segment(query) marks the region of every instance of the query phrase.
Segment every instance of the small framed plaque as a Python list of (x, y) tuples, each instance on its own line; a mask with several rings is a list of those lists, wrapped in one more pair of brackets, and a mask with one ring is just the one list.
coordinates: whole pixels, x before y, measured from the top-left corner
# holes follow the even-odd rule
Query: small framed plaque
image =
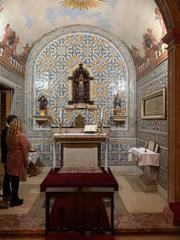
[(153, 93), (154, 94), (145, 95), (147, 96), (142, 97), (141, 104), (141, 118), (144, 119), (164, 119), (166, 118), (165, 105), (165, 88), (163, 88), (163, 89)]

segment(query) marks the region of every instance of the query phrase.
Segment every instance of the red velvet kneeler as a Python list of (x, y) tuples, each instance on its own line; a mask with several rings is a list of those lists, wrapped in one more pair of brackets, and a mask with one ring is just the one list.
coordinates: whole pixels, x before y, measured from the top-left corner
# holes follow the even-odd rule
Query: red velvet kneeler
[(108, 169), (108, 172), (103, 171), (102, 173), (61, 173), (59, 168), (57, 168), (53, 170), (51, 169), (50, 171), (43, 181), (40, 186), (41, 191), (45, 191), (47, 187), (113, 187), (117, 192), (118, 188), (118, 184), (110, 169)]
[(85, 229), (90, 231), (97, 228), (105, 230), (110, 232), (110, 227), (108, 218), (104, 204), (102, 198), (94, 194), (88, 193), (81, 196), (77, 195), (63, 196), (56, 198), (50, 214), (49, 231), (53, 230), (57, 230), (63, 227), (64, 229), (81, 231), (81, 230)]

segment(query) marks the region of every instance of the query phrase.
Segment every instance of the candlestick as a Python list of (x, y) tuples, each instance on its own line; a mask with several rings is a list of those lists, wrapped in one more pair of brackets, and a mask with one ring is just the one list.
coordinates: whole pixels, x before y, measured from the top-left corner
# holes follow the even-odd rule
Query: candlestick
[(62, 123), (63, 114), (62, 109), (60, 109), (59, 116), (59, 121)]
[(103, 113), (104, 107), (102, 107), (100, 117), (101, 123), (103, 120)]
[(60, 121), (59, 123), (59, 133), (61, 133), (62, 127), (62, 125)]
[(98, 132), (99, 134), (103, 132), (103, 124), (101, 120), (98, 124)]

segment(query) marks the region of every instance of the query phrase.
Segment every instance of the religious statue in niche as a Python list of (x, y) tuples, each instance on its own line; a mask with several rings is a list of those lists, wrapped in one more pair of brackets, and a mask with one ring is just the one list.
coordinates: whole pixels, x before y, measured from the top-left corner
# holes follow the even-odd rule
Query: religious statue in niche
[(122, 119), (120, 118), (125, 117), (125, 103), (123, 95), (122, 97), (121, 94), (117, 93), (116, 95), (115, 93), (114, 100), (114, 109), (113, 113), (114, 119)]
[(75, 103), (90, 103), (90, 80), (94, 79), (93, 78), (89, 76), (89, 72), (85, 69), (84, 70), (83, 65), (84, 64), (80, 63), (78, 68), (73, 72), (73, 76), (72, 77), (68, 77), (69, 80), (72, 80), (72, 100), (71, 104)]
[(44, 95), (40, 95), (39, 100), (38, 98), (39, 106), (40, 116), (46, 116), (47, 114), (47, 107), (48, 103), (47, 99)]
[(89, 99), (89, 83), (88, 79), (89, 75), (87, 71), (83, 68), (83, 64), (79, 64), (79, 68), (75, 70), (73, 76), (74, 74), (73, 89), (73, 102), (78, 103), (88, 103)]

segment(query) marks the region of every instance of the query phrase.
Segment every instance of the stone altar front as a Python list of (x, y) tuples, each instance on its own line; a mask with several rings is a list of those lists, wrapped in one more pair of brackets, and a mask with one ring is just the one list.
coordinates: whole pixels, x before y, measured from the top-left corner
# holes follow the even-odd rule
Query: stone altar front
[(104, 141), (106, 147), (105, 150), (105, 167), (104, 165), (106, 172), (108, 169), (107, 148), (108, 134), (106, 133), (97, 133), (89, 134), (81, 132), (70, 132), (68, 133), (57, 133), (53, 134), (53, 170), (56, 166), (56, 144), (61, 144), (61, 154), (62, 158), (61, 165), (62, 166), (61, 170), (64, 171), (84, 171), (82, 170), (87, 171), (85, 170), (92, 171), (99, 171), (101, 166), (101, 145)]

